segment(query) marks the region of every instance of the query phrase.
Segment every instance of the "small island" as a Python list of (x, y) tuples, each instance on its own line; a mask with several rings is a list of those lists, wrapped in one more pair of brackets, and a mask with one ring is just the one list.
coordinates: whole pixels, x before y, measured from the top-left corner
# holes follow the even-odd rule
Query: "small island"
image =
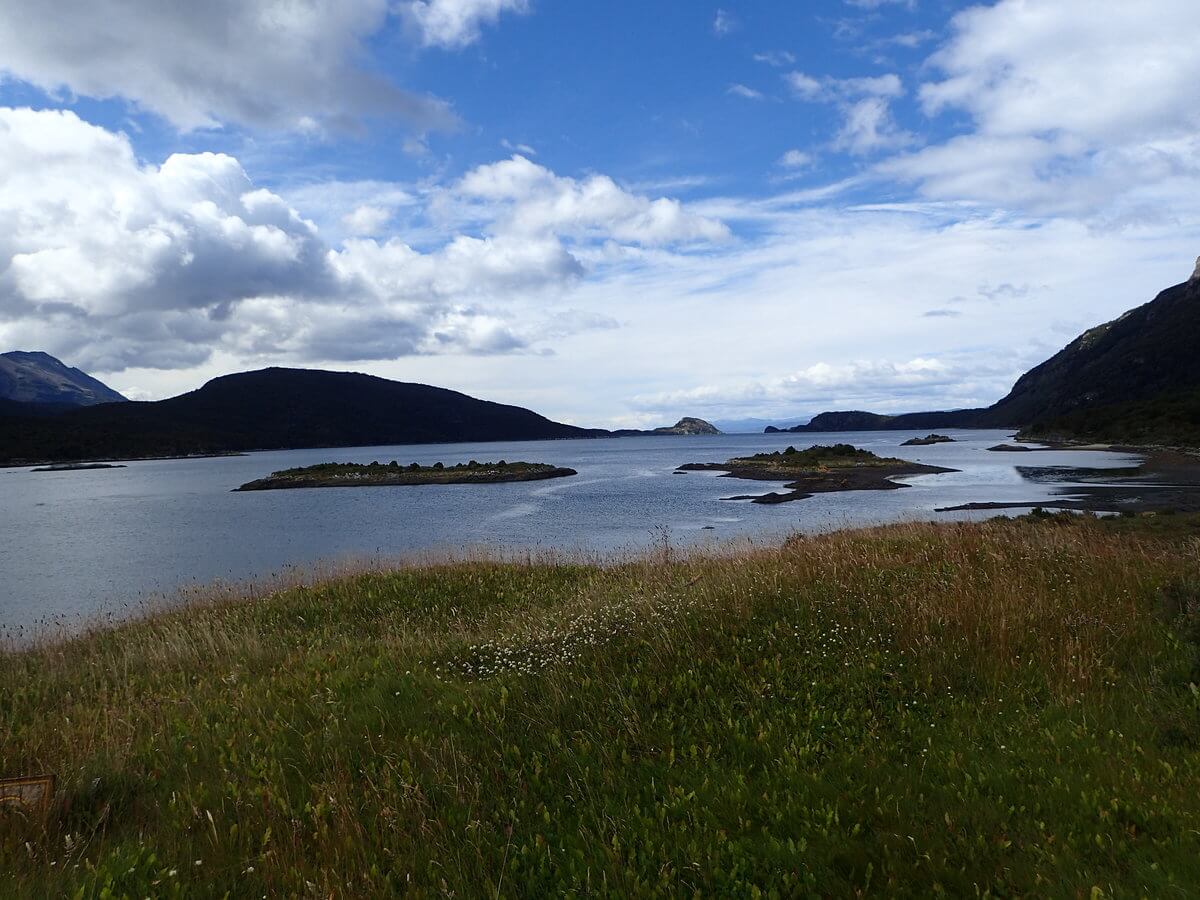
[(761, 504), (772, 504), (805, 499), (817, 493), (859, 490), (891, 490), (907, 487), (890, 479), (896, 476), (945, 473), (956, 470), (892, 458), (884, 458), (848, 444), (837, 444), (832, 446), (818, 445), (801, 451), (790, 446), (784, 450), (731, 459), (724, 463), (690, 463), (679, 467), (678, 471), (721, 471), (724, 477), (765, 481), (783, 481), (789, 493), (772, 492), (765, 495), (741, 495), (722, 499), (733, 500), (747, 500)]
[(694, 417), (682, 417), (674, 426), (656, 428), (650, 433), (655, 434), (680, 435), (722, 435), (721, 431), (708, 421)]
[(1001, 443), (988, 448), (988, 452), (1032, 452), (1033, 448), (1025, 446), (1006, 443)]
[(278, 471), (265, 478), (249, 482), (234, 490), (240, 492), (284, 489), (344, 487), (405, 486), (440, 484), (487, 484), (543, 480), (577, 475), (573, 469), (538, 463), (516, 462), (471, 462), (447, 466), (439, 462), (427, 467), (414, 463), (403, 467), (399, 462), (362, 464), (332, 462)]
[(932, 433), (922, 438), (912, 438), (902, 443), (901, 446), (924, 446), (942, 443), (957, 442), (954, 438), (940, 434)]

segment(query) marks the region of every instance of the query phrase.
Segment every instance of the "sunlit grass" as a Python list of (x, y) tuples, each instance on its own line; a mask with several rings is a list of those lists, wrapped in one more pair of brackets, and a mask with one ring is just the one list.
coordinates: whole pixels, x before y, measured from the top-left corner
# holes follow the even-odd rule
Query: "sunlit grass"
[(684, 894), (1191, 896), (1200, 884), (1200, 593), (1196, 539), (1152, 540), (1087, 521), (892, 527), (791, 540), (780, 548), (712, 557), (663, 553), (622, 564), (466, 561), (352, 575), (242, 603), (233, 597), (0, 659), (0, 775), (50, 771), (61, 779), (57, 810), (46, 827), (10, 816), (0, 828), (0, 896), (282, 896)]

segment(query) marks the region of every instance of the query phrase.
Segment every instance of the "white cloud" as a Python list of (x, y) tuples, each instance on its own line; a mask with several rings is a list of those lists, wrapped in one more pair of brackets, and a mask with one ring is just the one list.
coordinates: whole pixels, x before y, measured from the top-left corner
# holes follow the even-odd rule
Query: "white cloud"
[(894, 73), (871, 77), (855, 77), (842, 79), (829, 77), (819, 79), (799, 71), (790, 71), (782, 77), (798, 98), (808, 101), (834, 102), (848, 100), (858, 97), (868, 97), (895, 99), (904, 95), (905, 91), (901, 79)]
[(779, 165), (786, 168), (795, 169), (804, 168), (810, 165), (813, 161), (811, 154), (795, 149), (790, 149), (782, 155), (778, 162)]
[(730, 95), (741, 97), (745, 99), (756, 100), (760, 100), (764, 99), (764, 95), (759, 91), (739, 83), (735, 83), (730, 85), (727, 89), (726, 93)]
[(825, 85), (820, 80), (799, 71), (791, 71), (784, 76), (785, 81), (797, 96), (805, 100), (817, 100), (825, 97), (827, 93)]
[(931, 60), (947, 77), (923, 86), (919, 96), (930, 114), (952, 107), (969, 111), (983, 133), (991, 135), (1069, 134), (1085, 140), (1123, 143), (1131, 135), (1171, 137), (1194, 133), (1200, 125), (1200, 106), (1195, 99), (1195, 88), (1200, 82), (1200, 56), (1194, 43), (1180, 38), (1200, 30), (1200, 6), (1190, 0), (1148, 0), (1135, 4), (1113, 4), (1100, 15), (1088, 0), (1060, 0), (1054, 3), (1033, 3), (1026, 0), (1005, 0), (991, 7), (975, 7), (954, 17), (952, 39)]
[(366, 205), (361, 205), (344, 215), (342, 220), (348, 232), (356, 236), (372, 235), (380, 233), (392, 217), (391, 211), (383, 207)]
[(753, 54), (753, 60), (775, 67), (781, 67), (794, 64), (796, 60), (795, 55), (788, 51), (775, 50)]
[[(658, 246), (675, 243), (723, 241), (729, 237), (729, 229), (717, 219), (700, 215), (674, 199), (662, 198), (654, 200), (626, 191), (605, 175), (593, 175), (581, 180), (561, 176), (516, 154), (511, 159), (479, 167), (465, 175), (444, 200), (447, 209), (493, 223), (493, 227), (510, 234), (539, 235), (550, 233), (577, 238), (610, 237), (616, 241), (645, 246)], [(467, 200), (467, 206), (457, 205), (458, 200)]]
[(365, 53), (365, 41), (385, 26), (389, 15), (388, 0), (260, 0), (210, 0), (204, 3), (178, 3), (155, 0), (64, 0), (51, 4), (14, 0), (7, 5), (0, 37), (0, 71), (50, 92), (63, 91), (96, 98), (122, 97), (186, 130), (228, 123), (303, 131), (327, 127), (354, 127), (365, 116), (399, 116), (421, 129), (451, 127), (456, 119), (444, 102), (408, 91), (357, 65)]
[(330, 198), (345, 234), (379, 234), (397, 210), (423, 209), (441, 199), (488, 221), (488, 234), (481, 237), (425, 223), (420, 250), (398, 236), (350, 237), (335, 245), (279, 195), (255, 186), (235, 158), (219, 154), (175, 154), (156, 167), (137, 160), (126, 137), (84, 122), (71, 112), (0, 108), (0, 345), (42, 347), (96, 371), (192, 367), (219, 351), (244, 361), (373, 360), (419, 354), (511, 352), (567, 331), (609, 327), (610, 318), (584, 315), (563, 318), (555, 303), (586, 274), (581, 260), (624, 248), (712, 240), (725, 236), (724, 225), (668, 199), (654, 200), (624, 191), (603, 175), (576, 182), (519, 158), (474, 170), (458, 183), (413, 192), (371, 182), (294, 191), (309, 202)]
[(718, 37), (722, 37), (730, 33), (738, 28), (740, 24), (736, 17), (724, 9), (718, 9), (715, 14), (712, 26), (713, 31)]
[(482, 26), (495, 24), (504, 12), (523, 14), (530, 11), (529, 0), (414, 0), (406, 7), (406, 13), (414, 24), (424, 45), (448, 48), (460, 48), (480, 39)]
[(909, 146), (917, 142), (916, 137), (898, 126), (891, 111), (890, 102), (905, 95), (905, 89), (899, 76), (893, 73), (871, 77), (836, 78), (828, 77), (819, 79), (797, 70), (784, 74), (785, 81), (797, 97), (803, 101), (835, 104), (842, 112), (843, 122), (832, 142), (833, 148), (860, 155)]
[(512, 142), (507, 139), (502, 139), (500, 144), (504, 149), (521, 154), (528, 157), (532, 157), (537, 155), (537, 151), (531, 146), (525, 143), (516, 143)]
[(801, 370), (761, 381), (751, 381), (728, 386), (709, 385), (677, 391), (634, 397), (634, 408), (653, 409), (675, 408), (732, 411), (753, 403), (756, 407), (822, 410), (836, 404), (846, 404), (845, 408), (856, 408), (861, 403), (879, 408), (912, 401), (907, 398), (927, 396), (942, 389), (960, 386), (961, 380), (979, 375), (975, 368), (934, 358), (916, 358), (900, 362), (885, 360), (854, 360), (842, 363), (817, 362)]
[(1200, 30), (1200, 6), (1189, 0), (1146, 0), (1137, 4), (1112, 4), (1097, 16), (1095, 5), (1084, 0), (1062, 0), (1053, 4), (1005, 0), (992, 6), (971, 8), (954, 17), (951, 38), (929, 61), (942, 76), (921, 86), (919, 98), (927, 114), (965, 113), (973, 124), (972, 130), (912, 155), (889, 161), (879, 170), (888, 176), (915, 181), (927, 197), (958, 197), (1045, 213), (1089, 216), (1108, 225), (1193, 215), (1200, 178), (1200, 106), (1195, 99), (1195, 85), (1200, 83), (1200, 52), (1180, 36)]
[(854, 7), (864, 9), (875, 10), (890, 5), (896, 5), (903, 6), (909, 10), (915, 9), (917, 4), (917, 0), (845, 0), (846, 4)]
[(859, 155), (910, 145), (918, 140), (914, 136), (898, 127), (892, 115), (887, 100), (881, 96), (874, 96), (855, 102), (844, 109), (844, 121), (834, 141), (834, 147)]
[(883, 46), (897, 46), (909, 49), (914, 49), (925, 43), (935, 39), (938, 35), (932, 30), (920, 30), (900, 33), (881, 39), (878, 43)]

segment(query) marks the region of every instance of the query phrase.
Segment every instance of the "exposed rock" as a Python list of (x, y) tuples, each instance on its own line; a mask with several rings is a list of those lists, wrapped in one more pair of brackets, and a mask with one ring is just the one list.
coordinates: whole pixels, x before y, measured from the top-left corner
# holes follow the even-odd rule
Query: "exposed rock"
[(930, 434), (923, 438), (912, 438), (902, 443), (901, 446), (920, 446), (931, 445), (940, 443), (955, 442), (955, 439), (945, 435), (937, 434)]
[(697, 435), (718, 435), (723, 433), (709, 422), (695, 417), (682, 417), (674, 426), (657, 428), (653, 430), (652, 434)]

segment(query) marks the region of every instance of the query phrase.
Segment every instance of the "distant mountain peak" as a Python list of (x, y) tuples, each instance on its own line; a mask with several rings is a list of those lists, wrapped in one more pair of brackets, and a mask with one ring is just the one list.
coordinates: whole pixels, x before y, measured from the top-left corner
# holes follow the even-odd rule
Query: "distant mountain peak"
[(44, 351), (10, 351), (0, 355), (0, 399), (21, 403), (67, 406), (83, 406), (126, 401), (125, 397), (79, 369), (71, 367)]
[(1200, 282), (1200, 258), (1198, 256), (1195, 269), (1190, 279), (1190, 283), (1195, 283)]

